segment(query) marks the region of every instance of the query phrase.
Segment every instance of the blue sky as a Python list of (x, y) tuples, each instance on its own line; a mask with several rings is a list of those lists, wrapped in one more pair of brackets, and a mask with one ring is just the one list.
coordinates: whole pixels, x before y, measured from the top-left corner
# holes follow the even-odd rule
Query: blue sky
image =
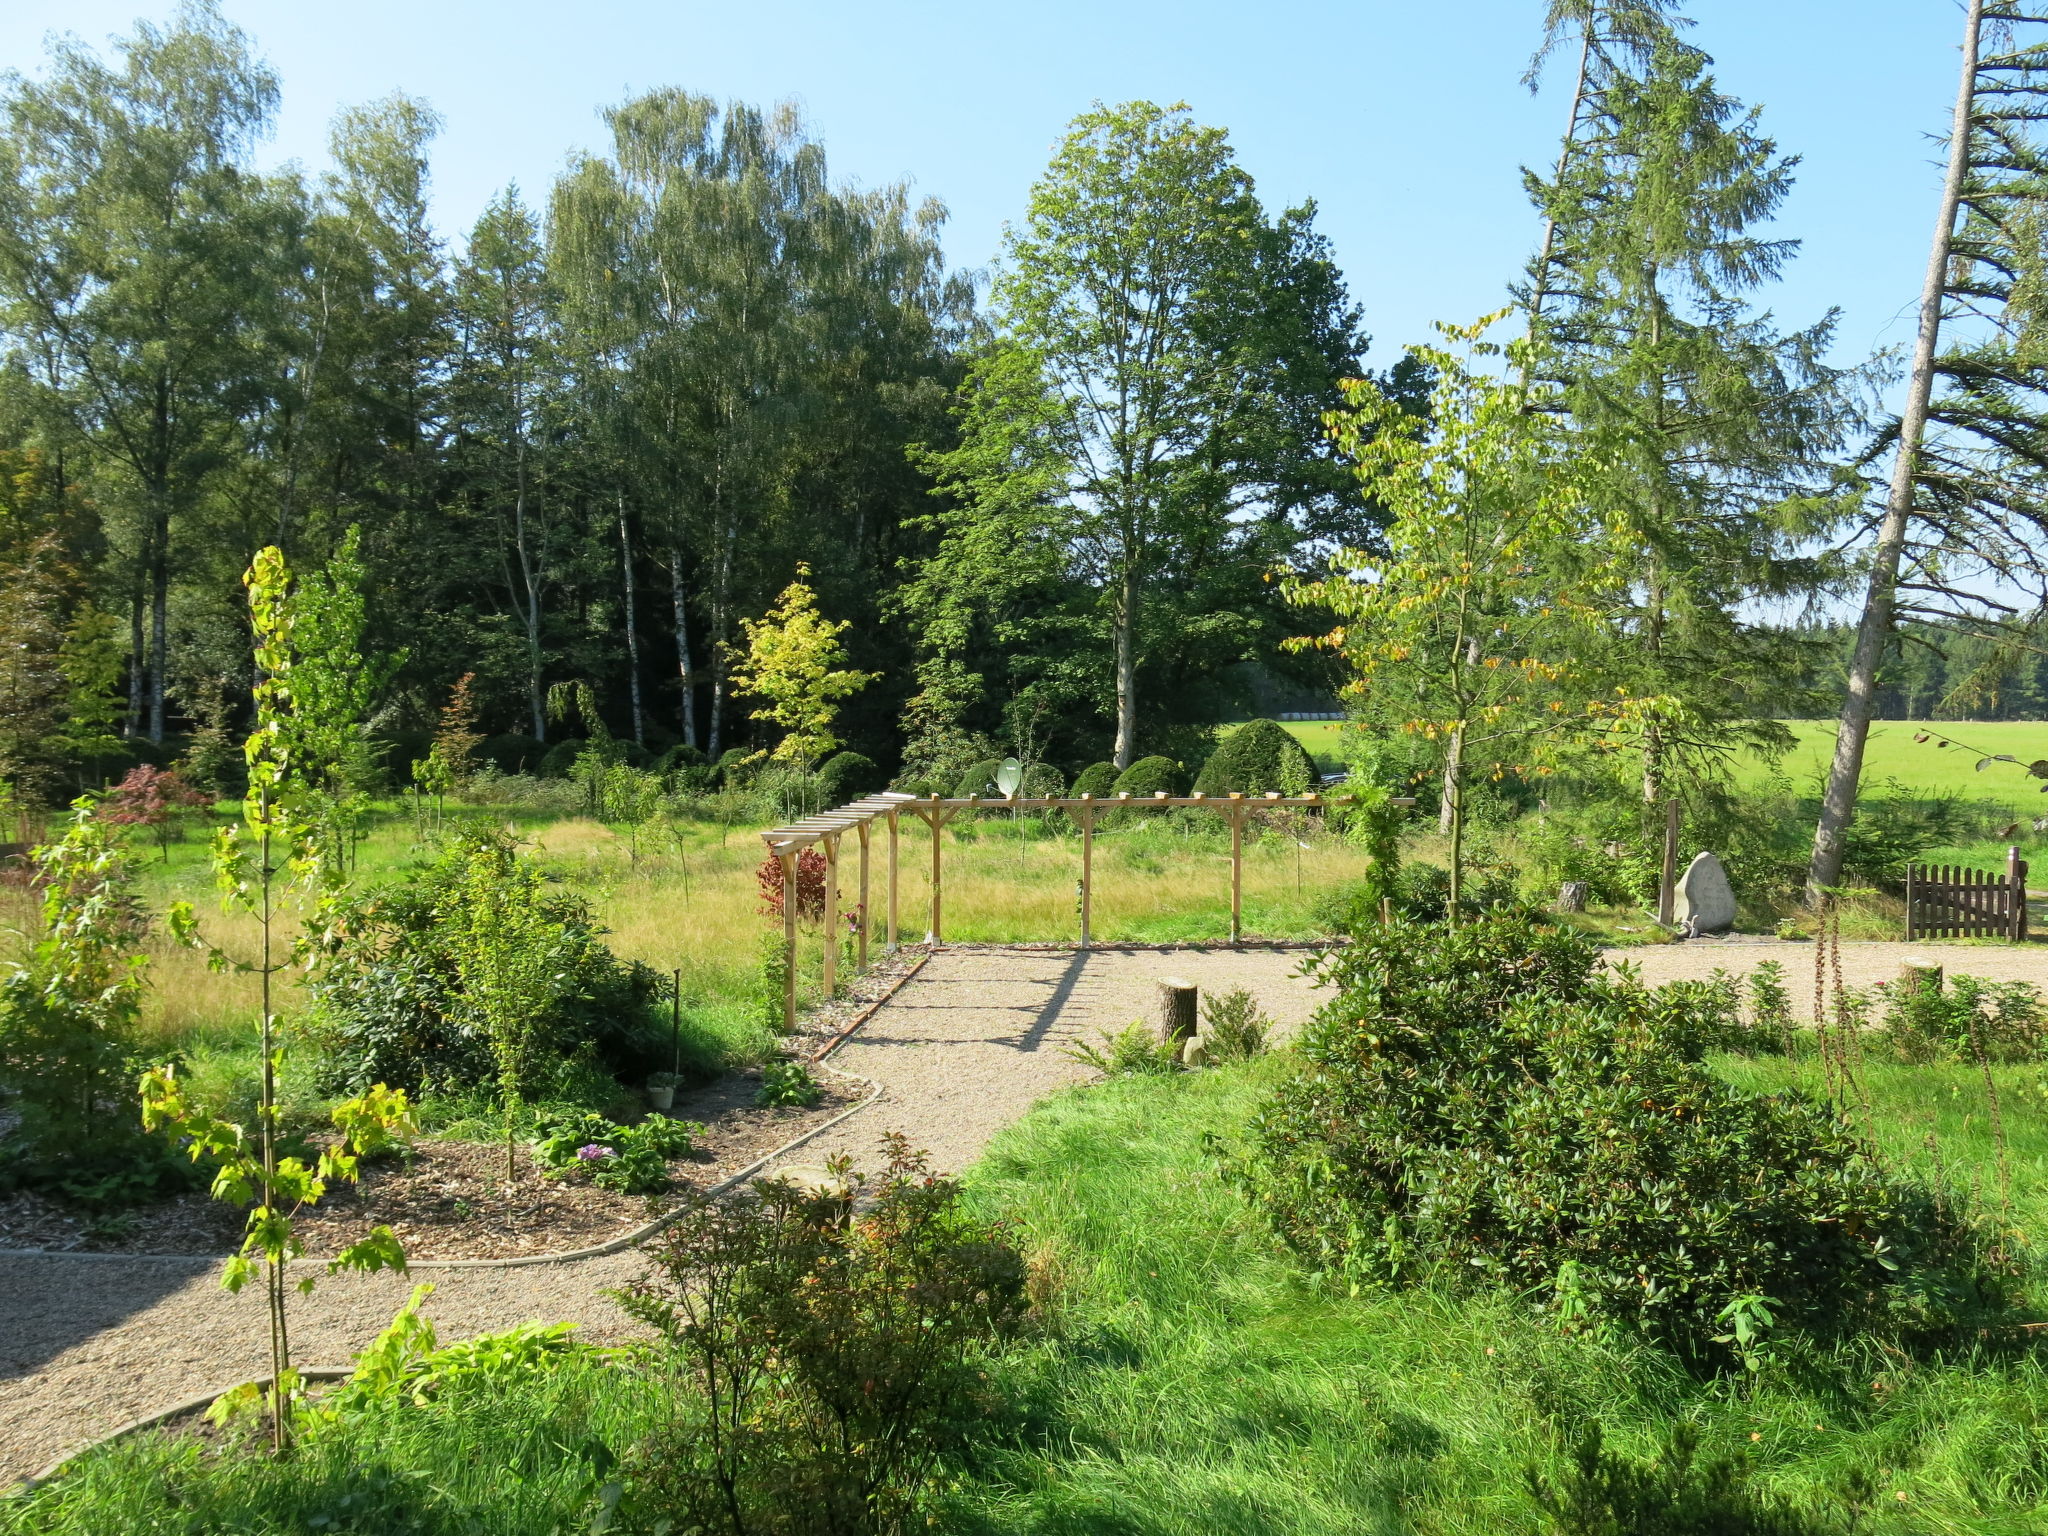
[[(572, 149), (602, 143), (597, 109), (647, 87), (673, 84), (722, 98), (799, 101), (842, 177), (870, 184), (905, 178), (952, 209), (948, 251), (957, 265), (986, 265), (1068, 118), (1096, 99), (1187, 100), (1203, 120), (1226, 127), (1270, 207), (1314, 197), (1384, 365), (1437, 319), (1465, 320), (1494, 307), (1537, 236), (1517, 168), (1554, 156), (1564, 81), (1533, 98), (1518, 82), (1536, 37), (1541, 0), (1470, 0), (1454, 10), (1373, 0), (1233, 6), (1205, 0), (1047, 0), (1002, 7), (875, 0), (714, 6), (691, 0), (585, 0), (574, 6), (518, 0), (223, 1), (284, 79), (283, 118), (264, 158), (321, 164), (327, 123), (337, 109), (400, 89), (429, 99), (447, 120), (435, 155), (436, 203), (444, 233), (460, 234), (496, 188), (513, 179), (538, 198)], [(1805, 251), (1771, 301), (1784, 321), (1803, 324), (1833, 304), (1844, 311), (1838, 356), (1845, 363), (1906, 340), (1933, 212), (1936, 145), (1954, 87), (1960, 12), (1954, 0), (1694, 0), (1694, 40), (1715, 56), (1722, 88), (1764, 109), (1764, 126), (1805, 162), (1777, 233), (1802, 239)], [(95, 44), (171, 7), (139, 0), (17, 0), (0, 12), (0, 66), (35, 73), (47, 33), (67, 30)]]

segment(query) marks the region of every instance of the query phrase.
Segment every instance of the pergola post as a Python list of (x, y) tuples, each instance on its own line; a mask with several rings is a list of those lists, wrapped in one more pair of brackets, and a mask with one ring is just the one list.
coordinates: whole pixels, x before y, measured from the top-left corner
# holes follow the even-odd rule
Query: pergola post
[(794, 1033), (796, 1026), (796, 1010), (797, 906), (795, 868), (797, 854), (790, 852), (778, 852), (778, 862), (781, 868), (784, 924), (784, 1026), (785, 1032)]
[(931, 865), (929, 925), (926, 943), (937, 945), (942, 942), (942, 841), (941, 832), (944, 815), (938, 804), (938, 797), (934, 795), (930, 814), (926, 817), (931, 833)]
[(1231, 826), (1231, 884), (1230, 943), (1235, 944), (1241, 941), (1242, 923), (1242, 851), (1245, 811), (1241, 793), (1233, 792), (1228, 812)]
[(892, 807), (886, 814), (888, 863), (887, 870), (888, 890), (887, 894), (886, 949), (893, 954), (898, 944), (899, 813)]
[(823, 913), (824, 943), (822, 962), (822, 984), (825, 995), (828, 999), (836, 995), (836, 979), (838, 944), (836, 928), (838, 917), (838, 833), (828, 833), (820, 839), (825, 851), (826, 868)]
[(1095, 812), (1090, 794), (1082, 797), (1084, 803), (1078, 812), (1082, 836), (1082, 851), (1080, 897), (1080, 947), (1084, 949), (1091, 947), (1092, 890), (1092, 846)]
[(864, 972), (867, 966), (870, 871), (870, 823), (863, 821), (857, 828), (859, 843), (859, 898), (856, 949), (856, 972)]

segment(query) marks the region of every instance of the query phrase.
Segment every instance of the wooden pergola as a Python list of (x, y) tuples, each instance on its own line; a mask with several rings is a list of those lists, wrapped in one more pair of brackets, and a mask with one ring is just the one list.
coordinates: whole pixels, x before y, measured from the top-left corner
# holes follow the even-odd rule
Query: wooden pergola
[(943, 896), (941, 830), (947, 821), (966, 810), (1066, 810), (1081, 831), (1080, 948), (1091, 947), (1092, 847), (1097, 817), (1101, 812), (1199, 807), (1224, 815), (1231, 832), (1230, 943), (1240, 942), (1242, 931), (1242, 850), (1246, 822), (1252, 811), (1287, 807), (1325, 808), (1332, 802), (1323, 795), (1228, 795), (1073, 797), (976, 796), (953, 798), (886, 792), (760, 834), (781, 869), (786, 954), (785, 1024), (792, 1029), (796, 1020), (797, 858), (806, 848), (819, 847), (825, 860), (823, 984), (827, 997), (836, 993), (840, 840), (850, 832), (858, 838), (859, 925), (855, 937), (855, 968), (866, 969), (872, 835), (877, 822), (885, 829), (887, 886), (885, 946), (892, 951), (898, 943), (900, 818), (907, 812), (931, 829), (930, 910), (927, 943), (942, 943)]

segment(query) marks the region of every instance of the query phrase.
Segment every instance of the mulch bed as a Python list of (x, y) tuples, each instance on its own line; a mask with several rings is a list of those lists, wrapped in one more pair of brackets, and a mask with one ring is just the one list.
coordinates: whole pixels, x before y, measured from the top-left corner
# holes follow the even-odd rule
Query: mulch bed
[[(310, 1256), (329, 1256), (378, 1225), (389, 1225), (414, 1260), (525, 1257), (594, 1246), (619, 1236), (680, 1201), (686, 1187), (708, 1188), (854, 1104), (862, 1094), (858, 1087), (821, 1073), (825, 1097), (810, 1109), (756, 1107), (759, 1072), (730, 1073), (711, 1084), (678, 1093), (673, 1116), (706, 1126), (694, 1154), (669, 1164), (676, 1187), (660, 1197), (629, 1196), (597, 1188), (582, 1179), (545, 1177), (522, 1141), (515, 1149), (516, 1178), (506, 1185), (504, 1146), (423, 1138), (407, 1156), (365, 1166), (360, 1184), (331, 1187), (320, 1206), (301, 1213), (294, 1224)], [(196, 1192), (153, 1203), (96, 1223), (44, 1197), (22, 1194), (0, 1201), (0, 1248), (218, 1257), (239, 1248), (244, 1215)]]

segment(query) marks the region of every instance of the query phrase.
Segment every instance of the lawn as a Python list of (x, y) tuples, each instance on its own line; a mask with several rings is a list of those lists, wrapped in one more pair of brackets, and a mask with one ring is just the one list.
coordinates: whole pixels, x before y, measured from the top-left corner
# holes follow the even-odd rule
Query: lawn
[[(1867, 746), (1863, 774), (1866, 787), (1891, 779), (1913, 793), (1954, 794), (2004, 807), (2020, 818), (2048, 814), (2048, 799), (2042, 795), (2043, 781), (2030, 778), (2023, 765), (2038, 759), (2048, 759), (2048, 722), (2020, 721), (1961, 723), (1890, 721), (1873, 723)], [(1742, 770), (1754, 780), (1774, 771), (1789, 779), (1797, 790), (1816, 790), (1833, 754), (1836, 721), (1787, 721), (1798, 742), (1774, 768), (1759, 758), (1746, 759)], [(1921, 744), (1913, 739), (1924, 732), (1959, 744), (1943, 748), (1933, 739)], [(2007, 754), (2019, 759), (2017, 763), (1991, 762), (1978, 769), (1983, 757)]]

